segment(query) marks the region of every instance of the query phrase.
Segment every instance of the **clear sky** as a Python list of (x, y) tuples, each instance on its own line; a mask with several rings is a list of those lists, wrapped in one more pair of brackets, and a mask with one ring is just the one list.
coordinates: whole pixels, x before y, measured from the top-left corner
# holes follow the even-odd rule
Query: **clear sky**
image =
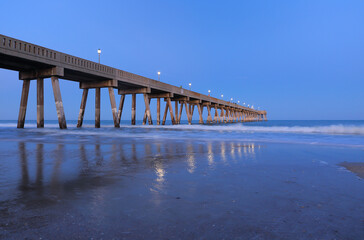
[[(140, 1), (18, 1), (0, 1), (0, 33), (9, 36), (91, 60), (97, 61), (97, 49), (102, 48), (101, 63), (155, 79), (161, 70), (161, 81), (188, 88), (188, 83), (192, 82), (192, 90), (205, 93), (210, 89), (212, 95), (218, 97), (223, 94), (226, 99), (233, 98), (267, 110), (269, 119), (364, 119), (364, 0), (337, 1), (333, 0), (258, 1), (169, 1), (150, 0)], [(20, 100), (21, 83), (16, 72), (0, 69), (0, 119), (17, 119)], [(61, 81), (61, 91), (67, 119), (77, 119), (82, 92), (74, 82)], [(57, 119), (50, 80), (45, 80), (45, 119)], [(27, 119), (36, 119), (36, 83), (32, 81), (28, 104)], [(112, 119), (107, 90), (102, 90), (101, 119)], [(84, 119), (94, 120), (94, 91), (90, 91)], [(130, 119), (130, 95), (125, 103), (124, 120)], [(140, 95), (137, 104), (138, 119), (142, 118), (144, 106)]]

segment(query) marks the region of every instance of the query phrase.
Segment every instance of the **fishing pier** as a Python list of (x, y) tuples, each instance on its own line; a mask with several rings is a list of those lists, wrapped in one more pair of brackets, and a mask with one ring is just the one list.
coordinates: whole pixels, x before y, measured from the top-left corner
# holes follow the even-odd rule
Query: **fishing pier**
[[(79, 82), (79, 87), (82, 91), (82, 95), (77, 127), (82, 126), (89, 89), (95, 89), (95, 127), (100, 128), (100, 100), (101, 88), (108, 88), (109, 95), (113, 118), (114, 126), (119, 128), (126, 95), (131, 95), (132, 102), (131, 107), (131, 124), (136, 125), (136, 94), (143, 94), (145, 106), (145, 112), (143, 118), (143, 124), (153, 124), (150, 107), (151, 99), (157, 99), (157, 125), (164, 125), (169, 114), (172, 124), (180, 124), (182, 115), (185, 111), (189, 125), (191, 124), (193, 113), (198, 112), (200, 124), (244, 122), (267, 120), (267, 112), (257, 110), (192, 91), (138, 75), (60, 52), (2, 35), (0, 35), (0, 68), (17, 71), (19, 72), (19, 78), (23, 83), (17, 128), (24, 128), (30, 83), (33, 79), (37, 82), (37, 128), (44, 128), (44, 78), (50, 78), (52, 85), (59, 125), (61, 129), (67, 128), (66, 118), (61, 95), (59, 80), (65, 80)], [(114, 89), (117, 89), (120, 100), (118, 107), (116, 103)], [(163, 116), (161, 119), (161, 98), (165, 103)], [(206, 107), (208, 115), (205, 122), (203, 118), (203, 112)]]

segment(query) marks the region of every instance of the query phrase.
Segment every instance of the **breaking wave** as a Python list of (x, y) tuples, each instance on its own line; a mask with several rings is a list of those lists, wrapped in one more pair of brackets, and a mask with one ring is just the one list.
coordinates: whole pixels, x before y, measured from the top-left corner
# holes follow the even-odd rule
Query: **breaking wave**
[[(284, 133), (307, 134), (329, 134), (352, 135), (364, 135), (364, 126), (335, 125), (323, 126), (260, 126), (255, 126), (233, 125), (228, 126), (224, 125), (220, 126), (216, 125), (180, 125), (174, 126), (171, 125), (167, 126), (158, 126), (159, 128), (170, 129), (190, 130), (211, 131), (231, 131), (238, 132), (236, 131), (254, 133), (254, 132), (265, 133), (263, 132), (272, 133)], [(150, 128), (154, 126), (137, 126), (139, 127)], [(134, 126), (122, 126), (125, 127), (136, 127)]]
[[(364, 125), (347, 125), (339, 124), (335, 125), (319, 126), (249, 126), (241, 124), (221, 125), (200, 125), (196, 124), (192, 125), (187, 125), (183, 124), (179, 125), (166, 125), (162, 126), (154, 125), (137, 125), (133, 126), (128, 124), (124, 125), (121, 125), (121, 128), (138, 128), (161, 129), (171, 130), (190, 131), (222, 131), (231, 132), (262, 133), (282, 133), (305, 134), (326, 134), (349, 135), (364, 135)], [(0, 123), (0, 128), (16, 128), (17, 124), (15, 123)], [(55, 124), (46, 124), (45, 128), (58, 128), (58, 124)], [(36, 124), (30, 123), (25, 125), (26, 128), (36, 128)], [(107, 124), (102, 124), (102, 128), (113, 128), (113, 125)], [(85, 124), (83, 128), (92, 128), (95, 126), (90, 124)], [(68, 128), (76, 128), (76, 124), (68, 124)]]

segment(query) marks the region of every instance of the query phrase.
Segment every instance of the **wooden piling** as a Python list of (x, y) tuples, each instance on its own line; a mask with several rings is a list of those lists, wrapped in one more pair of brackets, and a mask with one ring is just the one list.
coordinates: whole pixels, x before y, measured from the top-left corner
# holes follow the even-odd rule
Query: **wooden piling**
[(81, 102), (79, 114), (77, 126), (78, 128), (82, 127), (84, 114), (87, 100), (88, 93), (88, 89), (86, 88), (87, 89), (83, 89), (83, 92)]
[(54, 96), (57, 112), (58, 119), (60, 128), (62, 129), (66, 129), (67, 127), (65, 116), (62, 99), (60, 90), (59, 81), (58, 77), (54, 76), (52, 76), (51, 79)]
[(132, 95), (132, 107), (131, 120), (131, 124), (134, 125), (136, 124), (136, 95), (134, 92)]
[(42, 78), (37, 78), (37, 128), (44, 128), (44, 79)]
[(23, 83), (22, 92), (20, 106), (18, 119), (17, 128), (24, 128), (25, 119), (27, 107), (28, 97), (29, 94), (30, 80), (23, 80)]
[(115, 96), (113, 87), (109, 87), (108, 89), (109, 91), (109, 95), (110, 101), (112, 112), (114, 124), (114, 127), (118, 128), (120, 127), (118, 119), (118, 114), (116, 106)]
[(95, 128), (100, 128), (100, 113), (101, 97), (101, 89), (99, 88), (95, 88)]

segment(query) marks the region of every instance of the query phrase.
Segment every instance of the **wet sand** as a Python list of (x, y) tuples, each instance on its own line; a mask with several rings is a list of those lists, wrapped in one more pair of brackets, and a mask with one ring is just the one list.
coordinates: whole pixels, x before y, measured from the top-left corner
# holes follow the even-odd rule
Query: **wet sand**
[[(79, 139), (75, 142), (65, 141), (2, 141), (0, 145), (0, 166), (2, 170), (0, 177), (0, 238), (5, 239), (220, 239), (360, 239), (364, 234), (364, 184), (362, 179), (337, 164), (346, 161), (364, 162), (364, 151), (358, 148), (265, 143), (247, 143), (236, 141), (208, 141), (119, 139), (110, 141), (96, 138), (92, 141)], [(353, 171), (349, 166), (341, 165)]]
[(339, 164), (349, 170), (350, 171), (354, 173), (358, 176), (362, 178), (364, 178), (364, 163), (358, 162), (344, 162)]

